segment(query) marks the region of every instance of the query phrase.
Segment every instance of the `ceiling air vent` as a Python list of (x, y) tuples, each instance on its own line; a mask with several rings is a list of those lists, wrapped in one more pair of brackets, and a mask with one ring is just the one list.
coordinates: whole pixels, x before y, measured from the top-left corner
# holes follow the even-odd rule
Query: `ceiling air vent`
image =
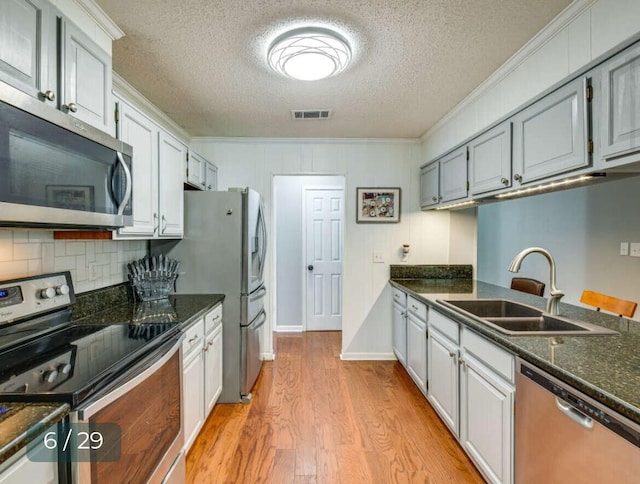
[(291, 115), (293, 120), (320, 120), (329, 119), (332, 114), (332, 109), (315, 109), (313, 110), (291, 110)]

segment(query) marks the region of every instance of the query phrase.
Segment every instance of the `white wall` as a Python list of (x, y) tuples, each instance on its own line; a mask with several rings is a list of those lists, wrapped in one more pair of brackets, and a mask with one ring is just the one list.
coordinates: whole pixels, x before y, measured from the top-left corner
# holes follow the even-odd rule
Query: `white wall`
[(632, 38), (637, 38), (640, 32), (640, 0), (576, 0), (517, 53), (424, 135), (420, 164), (427, 162), (446, 152), (466, 139), (479, 133), (493, 123), (520, 107), (528, 101), (592, 62), (613, 53), (612, 49)]
[(274, 211), (273, 221), (275, 242), (276, 294), (274, 329), (278, 330), (301, 331), (304, 323), (303, 310), (304, 285), (306, 281), (304, 276), (303, 243), (303, 201), (305, 187), (344, 187), (345, 179), (341, 176), (275, 176), (273, 187)]
[[(513, 275), (507, 269), (514, 256), (523, 249), (532, 246), (542, 246), (552, 253), (557, 265), (557, 286), (565, 292), (564, 302), (578, 304), (582, 290), (588, 289), (625, 299), (640, 302), (640, 258), (619, 255), (620, 242), (640, 242), (640, 176), (601, 184), (481, 206), (478, 210), (478, 279), (508, 288)], [(542, 256), (533, 253), (524, 260), (519, 275), (535, 278), (549, 284), (549, 265)]]
[[(126, 272), (126, 263), (146, 255), (147, 241), (138, 241), (84, 240), (80, 241), (54, 240), (52, 231), (32, 230), (0, 230), (0, 280), (10, 279), (66, 270), (70, 270), (75, 290), (78, 293), (127, 281)], [(96, 280), (89, 280), (89, 263), (96, 263)]]
[[(265, 199), (268, 223), (273, 237), (272, 200), (272, 176), (279, 174), (338, 174), (346, 176), (346, 191), (345, 258), (343, 336), (343, 358), (392, 358), (390, 315), (390, 299), (388, 285), (389, 263), (401, 263), (401, 245), (411, 243), (412, 251), (409, 263), (446, 264), (450, 258), (449, 214), (438, 212), (420, 212), (418, 199), (419, 179), (416, 168), (420, 146), (415, 142), (400, 140), (288, 140), (195, 138), (192, 143), (196, 150), (219, 166), (219, 187), (223, 190), (232, 186), (249, 186), (261, 192)], [(355, 224), (355, 201), (356, 187), (402, 187), (402, 214), (400, 224)], [(372, 264), (372, 250), (382, 250), (385, 256), (385, 264)], [(273, 286), (273, 251), (267, 266), (267, 278)], [(266, 335), (268, 351), (272, 346), (270, 326)], [(270, 324), (273, 324), (273, 301), (269, 301)], [(469, 254), (469, 263), (476, 256)]]

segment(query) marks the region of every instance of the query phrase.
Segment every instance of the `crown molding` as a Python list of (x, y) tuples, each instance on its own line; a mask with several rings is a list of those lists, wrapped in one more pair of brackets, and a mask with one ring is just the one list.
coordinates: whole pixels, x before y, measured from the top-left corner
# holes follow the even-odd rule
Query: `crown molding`
[(94, 20), (101, 29), (113, 40), (119, 39), (125, 36), (125, 33), (118, 26), (104, 11), (99, 5), (95, 3), (95, 0), (73, 0), (76, 5), (85, 13)]
[(422, 141), (418, 138), (280, 138), (258, 137), (200, 137), (196, 136), (191, 138), (192, 143), (200, 141), (207, 142), (230, 143), (257, 144), (357, 144), (398, 144), (419, 145)]
[(191, 138), (187, 131), (179, 125), (152, 103), (141, 93), (118, 74), (114, 70), (113, 75), (113, 88), (114, 94), (125, 99), (142, 111), (148, 116), (165, 129), (178, 136), (182, 142), (189, 144)]
[(419, 138), (423, 142), (439, 130), (463, 110), (467, 108), (486, 92), (496, 86), (527, 59), (540, 49), (586, 10), (592, 6), (598, 0), (574, 0), (548, 24), (533, 37), (520, 49), (492, 74)]

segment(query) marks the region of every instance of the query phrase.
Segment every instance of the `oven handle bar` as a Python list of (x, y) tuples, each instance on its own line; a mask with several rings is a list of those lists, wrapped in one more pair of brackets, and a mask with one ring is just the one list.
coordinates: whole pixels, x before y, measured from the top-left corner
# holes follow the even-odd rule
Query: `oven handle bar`
[(125, 373), (117, 380), (123, 384), (117, 386), (110, 391), (97, 397), (97, 400), (90, 401), (84, 406), (78, 409), (78, 417), (80, 421), (85, 421), (117, 399), (127, 393), (140, 384), (161, 367), (180, 349), (185, 334), (183, 332), (146, 357)]

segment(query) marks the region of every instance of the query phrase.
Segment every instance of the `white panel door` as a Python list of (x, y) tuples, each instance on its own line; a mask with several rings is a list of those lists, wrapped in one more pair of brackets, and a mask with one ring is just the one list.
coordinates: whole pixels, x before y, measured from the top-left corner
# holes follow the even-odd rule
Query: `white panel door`
[(467, 197), (468, 192), (467, 147), (463, 146), (441, 159), (440, 164), (440, 193), (441, 201), (446, 202)]
[(159, 237), (181, 237), (183, 233), (183, 168), (187, 153), (187, 147), (166, 132), (160, 130), (159, 143), (159, 211), (160, 220)]
[(473, 195), (511, 186), (511, 157), (512, 153), (511, 140), (511, 121), (506, 121), (469, 142), (469, 164), (470, 190)]
[(306, 317), (306, 331), (329, 330), (340, 330), (342, 326), (342, 292), (344, 204), (344, 191), (340, 189), (305, 189), (306, 262), (307, 266)]
[(428, 376), (429, 388), (428, 398), (432, 405), (455, 436), (459, 436), (459, 400), (459, 377), (457, 360), (458, 356), (458, 348), (435, 330), (431, 328), (429, 332), (428, 343)]

